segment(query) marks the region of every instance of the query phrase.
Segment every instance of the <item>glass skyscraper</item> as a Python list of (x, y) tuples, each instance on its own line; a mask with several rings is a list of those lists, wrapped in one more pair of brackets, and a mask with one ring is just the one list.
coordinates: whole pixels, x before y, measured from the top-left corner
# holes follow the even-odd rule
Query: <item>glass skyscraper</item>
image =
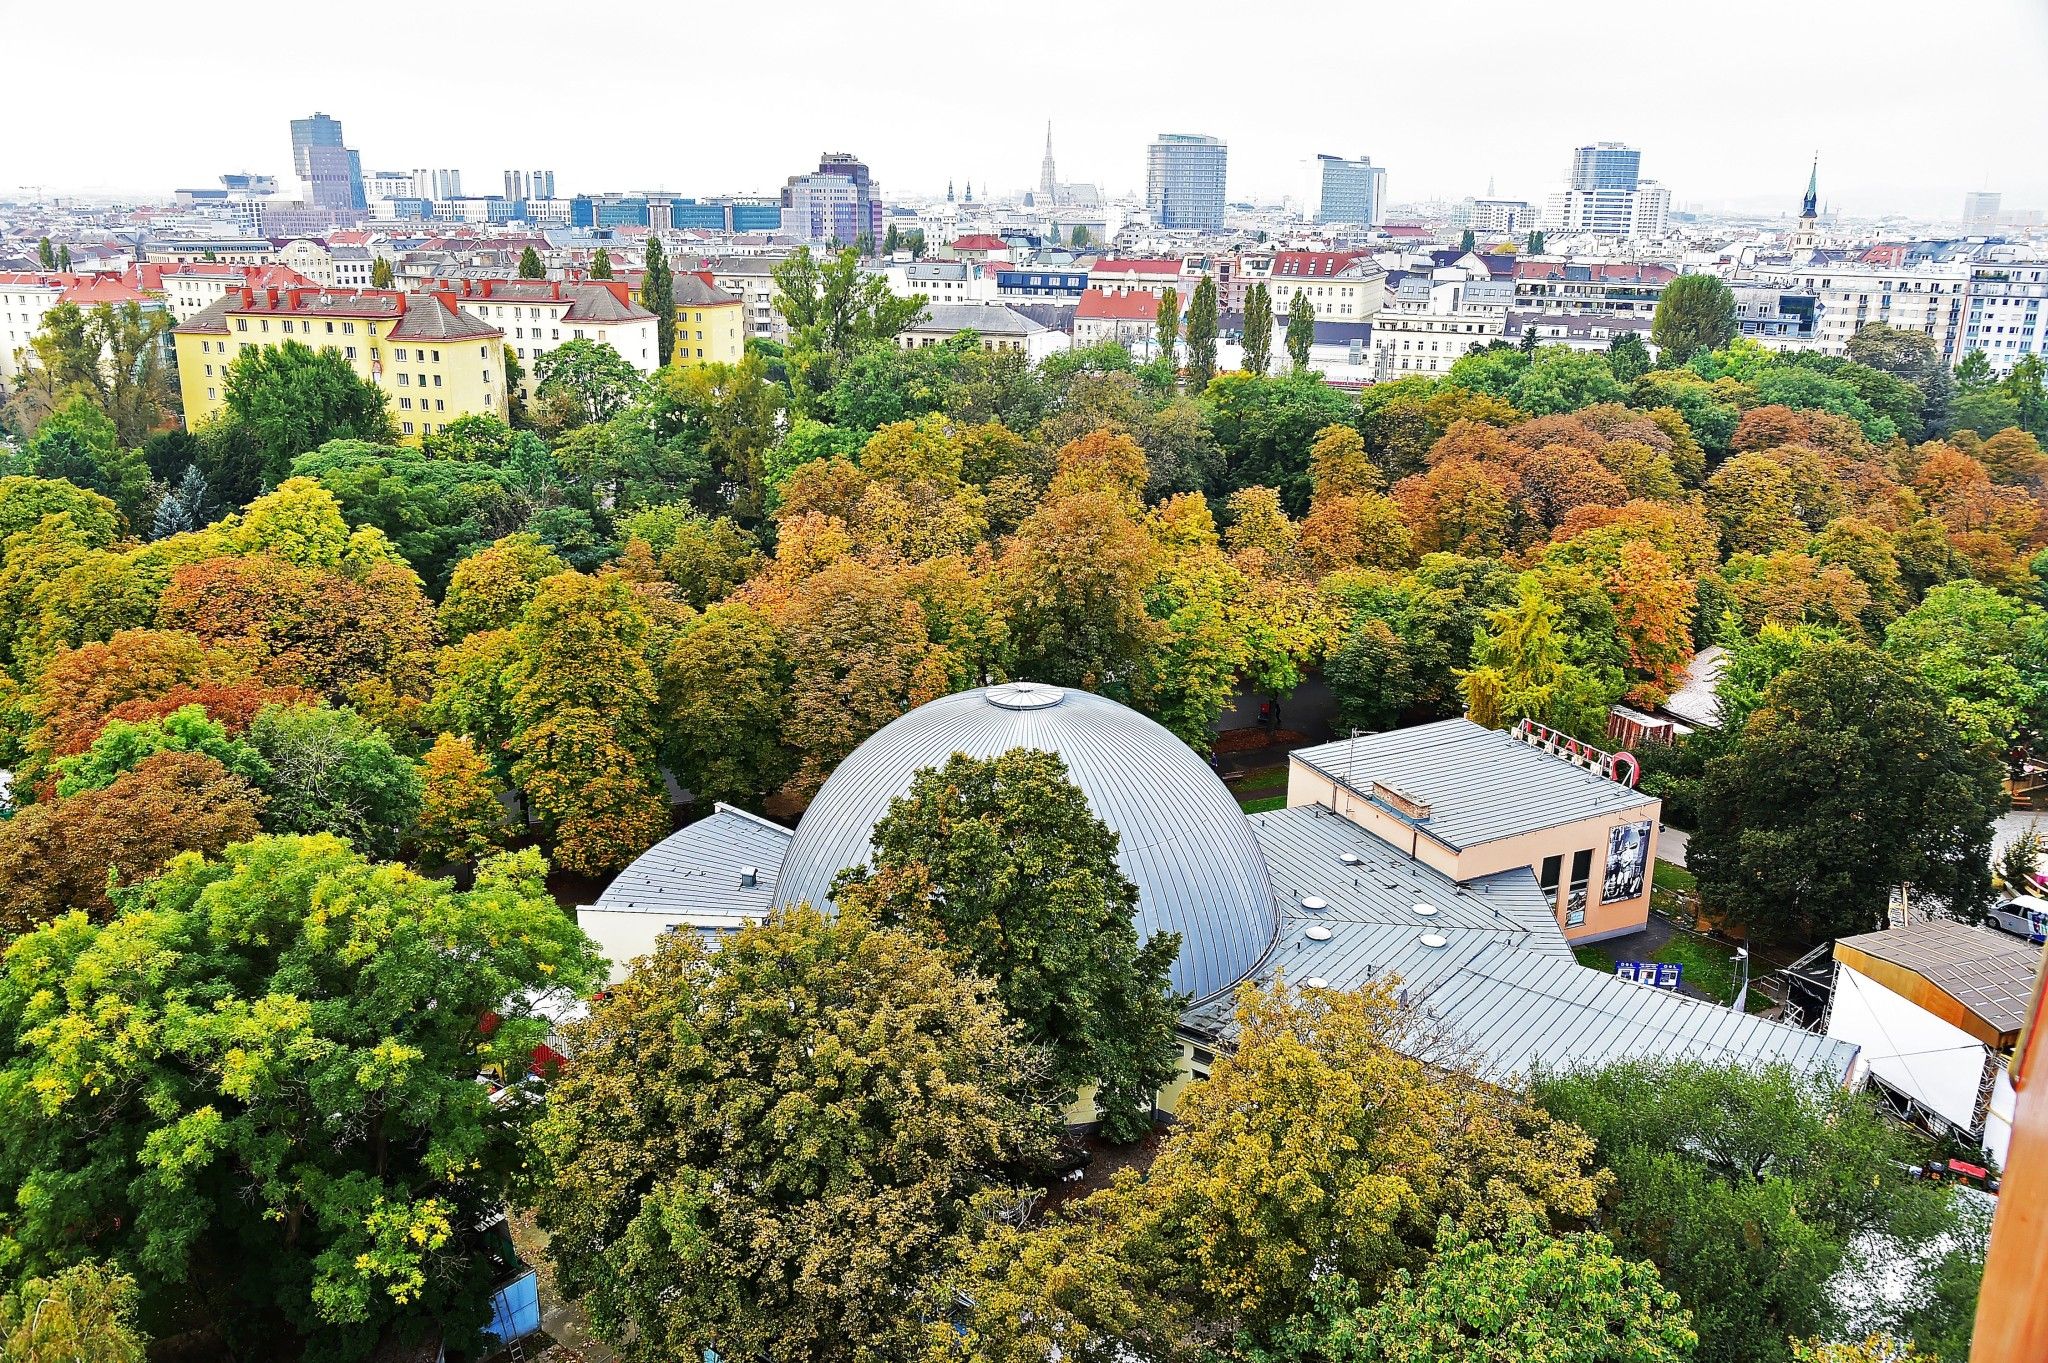
[(344, 145), (341, 121), (317, 112), (309, 118), (290, 120), (295, 175), (308, 186), (314, 205), (336, 210), (361, 212), (367, 205), (359, 154)]
[(1222, 139), (1205, 135), (1161, 133), (1148, 148), (1147, 205), (1155, 223), (1160, 227), (1221, 230), (1224, 221), (1227, 145)]
[(1614, 142), (1603, 142), (1577, 148), (1574, 154), (1571, 188), (1578, 190), (1614, 190), (1633, 191), (1638, 187), (1641, 154), (1639, 150)]
[(1323, 154), (1318, 157), (1321, 167), (1321, 187), (1317, 218), (1319, 222), (1365, 225), (1377, 225), (1384, 220), (1385, 168), (1372, 165), (1369, 156), (1353, 159)]

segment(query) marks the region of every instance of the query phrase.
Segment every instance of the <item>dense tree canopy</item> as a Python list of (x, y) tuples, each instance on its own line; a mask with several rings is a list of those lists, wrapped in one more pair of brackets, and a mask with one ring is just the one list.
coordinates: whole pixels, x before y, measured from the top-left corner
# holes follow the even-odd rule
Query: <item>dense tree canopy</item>
[(1031, 1101), (1044, 1080), (979, 980), (958, 974), (947, 957), (907, 933), (799, 906), (785, 909), (707, 952), (688, 934), (672, 934), (572, 1032), (577, 1061), (555, 1085), (541, 1133), (536, 1197), (558, 1283), (582, 1298), (597, 1332), (629, 1359), (665, 1360), (704, 1353), (783, 1361), (901, 1357), (919, 1334), (929, 1279), (970, 1251), (1013, 1197), (1004, 1176), (1044, 1155), (1050, 1127)]
[(957, 955), (964, 969), (995, 982), (997, 997), (1026, 1040), (1046, 1048), (1053, 1082), (1068, 1098), (1089, 1086), (1105, 1132), (1114, 1140), (1132, 1140), (1149, 1129), (1155, 1095), (1172, 1076), (1180, 1052), (1172, 1030), (1179, 1005), (1168, 978), (1180, 942), (1169, 933), (1141, 943), (1133, 923), (1138, 891), (1116, 864), (1118, 840), (1094, 815), (1057, 755), (1021, 747), (986, 761), (957, 754), (941, 767), (920, 772), (875, 827), (873, 865), (842, 873), (832, 892), (842, 911), (866, 912), (878, 922), (919, 932)]
[(391, 1322), (436, 1323), (461, 1340), (485, 1323), (485, 1294), (503, 1271), (482, 1231), (523, 1163), (534, 1104), (493, 1101), (477, 1073), (523, 1074), (548, 1025), (530, 1011), (539, 990), (587, 988), (598, 965), (589, 946), (541, 888), (542, 861), (530, 852), (483, 867), (471, 892), (360, 859), (331, 837), (239, 842), (216, 861), (188, 855), (131, 897), (127, 912), (101, 927), (73, 913), (15, 942), (0, 975), (0, 1178), (21, 1193), (4, 1236), (11, 1273), (47, 1274), (88, 1258), (109, 1259), (137, 1279), (150, 1332), (208, 1331), (231, 1357), (271, 1357), (302, 1345), (320, 1357), (362, 1358)]

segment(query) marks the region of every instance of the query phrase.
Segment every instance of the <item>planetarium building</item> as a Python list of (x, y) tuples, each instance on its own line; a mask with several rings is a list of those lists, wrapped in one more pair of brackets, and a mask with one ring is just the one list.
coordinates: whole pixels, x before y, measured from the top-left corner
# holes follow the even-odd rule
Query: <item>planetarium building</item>
[[(911, 710), (872, 736), (838, 766), (793, 830), (724, 804), (646, 852), (578, 916), (619, 972), (671, 930), (694, 932), (713, 942), (786, 902), (828, 904), (835, 875), (870, 859), (872, 828), (918, 773), (959, 753), (986, 758), (1020, 747), (1056, 752), (1095, 813), (1120, 839), (1119, 864), (1138, 890), (1138, 933), (1176, 932), (1182, 941), (1172, 980), (1183, 995), (1184, 1082), (1202, 1079), (1217, 1047), (1228, 1048), (1234, 986), (1283, 974), (1295, 987), (1343, 989), (1398, 976), (1403, 999), (1457, 1035), (1500, 1076), (1645, 1055), (1788, 1064), (1851, 1083), (1860, 1078), (1855, 1047), (1577, 964), (1559, 916), (1557, 895), (1528, 864), (1476, 874), (1421, 852), (1427, 824), (1464, 828), (1451, 814), (1461, 782), (1502, 773), (1510, 791), (1475, 791), (1470, 807), (1504, 820), (1518, 802), (1588, 818), (1633, 818), (1644, 796), (1460, 719), (1401, 733), (1405, 779), (1417, 783), (1415, 752), (1445, 754), (1434, 804), (1416, 809), (1366, 773), (1373, 751), (1346, 750), (1347, 765), (1315, 748), (1295, 754), (1288, 808), (1247, 816), (1207, 763), (1160, 725), (1115, 701), (1087, 692), (1019, 681), (961, 692)], [(1405, 842), (1387, 832), (1392, 799), (1419, 830)], [(1181, 1084), (1159, 1100), (1170, 1111)]]

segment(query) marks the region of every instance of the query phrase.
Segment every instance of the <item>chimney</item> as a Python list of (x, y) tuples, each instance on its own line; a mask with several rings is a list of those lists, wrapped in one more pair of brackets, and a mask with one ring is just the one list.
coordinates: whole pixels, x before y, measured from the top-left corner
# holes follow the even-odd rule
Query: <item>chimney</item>
[(739, 882), (741, 888), (755, 888), (758, 884), (758, 868), (751, 866), (740, 867)]

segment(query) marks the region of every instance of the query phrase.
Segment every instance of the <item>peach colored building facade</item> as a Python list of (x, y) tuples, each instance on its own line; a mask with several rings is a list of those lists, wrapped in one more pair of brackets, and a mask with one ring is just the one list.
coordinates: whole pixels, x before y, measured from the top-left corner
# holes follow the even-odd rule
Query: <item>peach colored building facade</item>
[(1461, 882), (1523, 866), (1534, 871), (1569, 941), (1583, 943), (1634, 933), (1646, 924), (1662, 801), (1550, 752), (1460, 719), (1301, 749), (1290, 757), (1287, 806), (1322, 805), (1416, 860)]

